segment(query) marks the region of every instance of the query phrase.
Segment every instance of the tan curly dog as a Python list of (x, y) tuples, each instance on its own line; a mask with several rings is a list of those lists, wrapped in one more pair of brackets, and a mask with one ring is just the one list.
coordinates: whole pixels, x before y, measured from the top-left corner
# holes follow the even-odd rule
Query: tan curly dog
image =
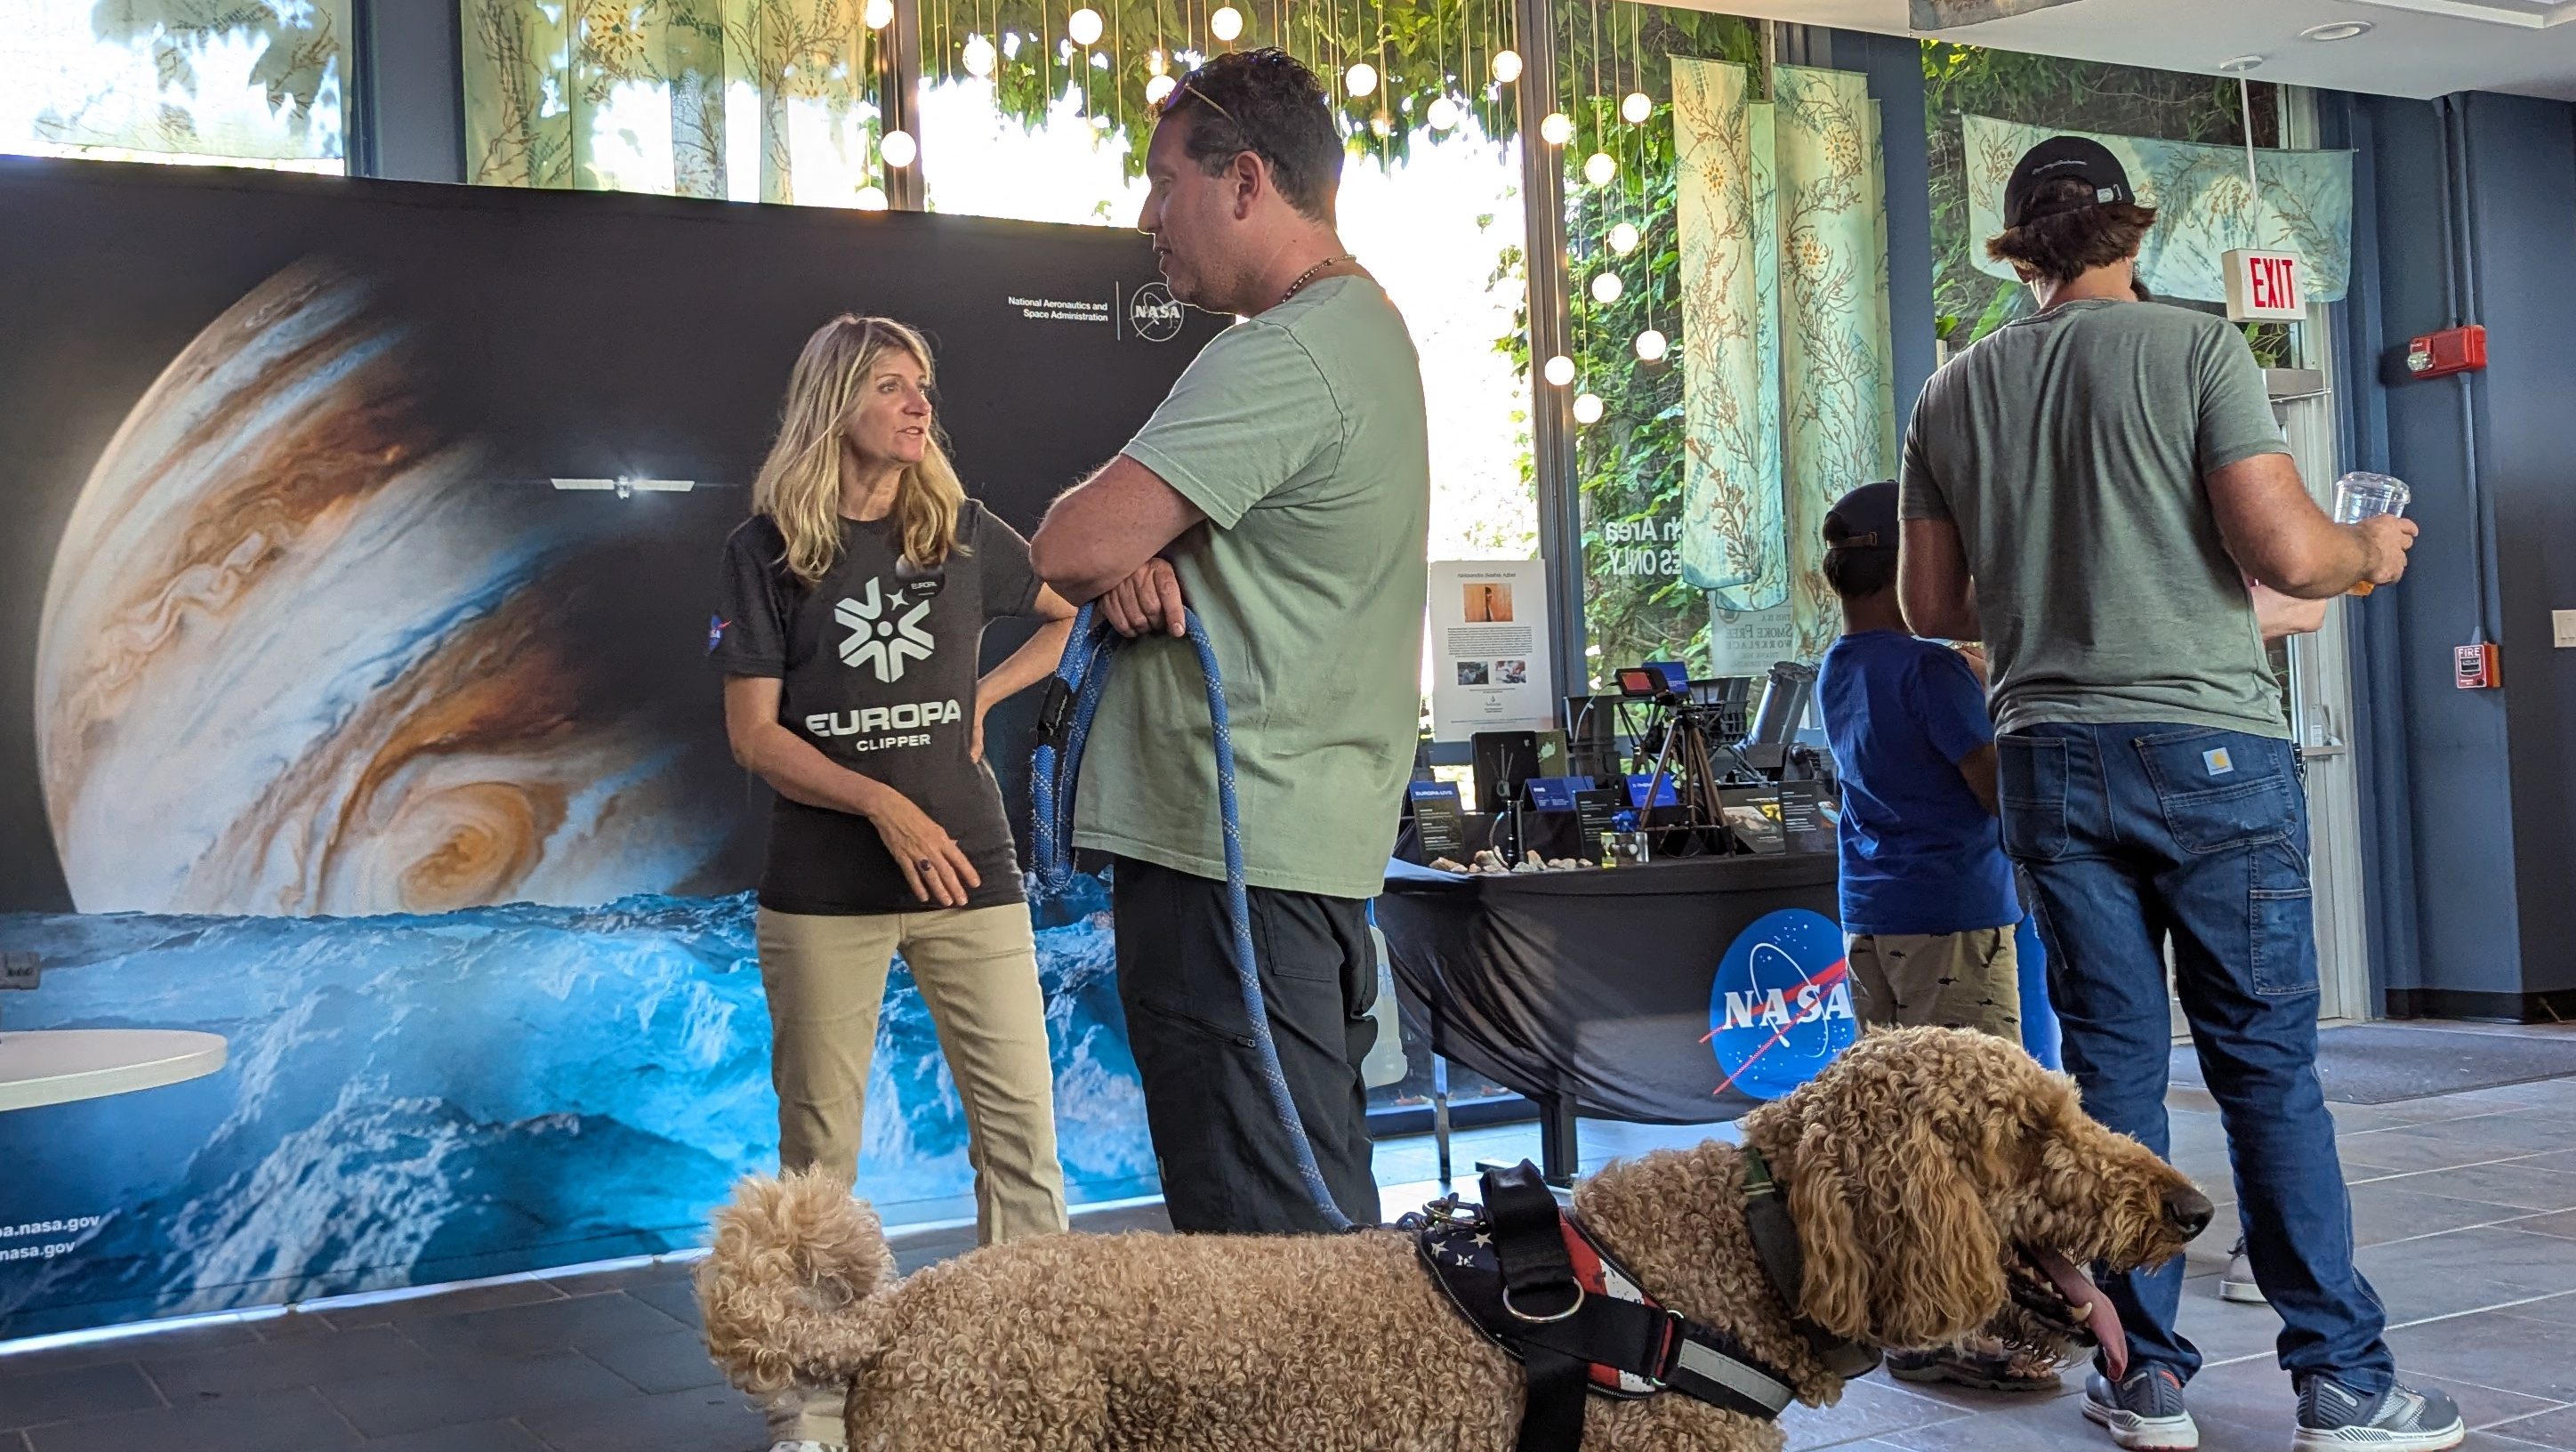
[[(1053, 1236), (986, 1248), (896, 1281), (876, 1217), (829, 1180), (747, 1180), (718, 1223), (699, 1283), (710, 1350), (738, 1387), (755, 1392), (847, 1381), (850, 1444), (874, 1452), (1231, 1452), (1252, 1448), (1321, 1452), (1507, 1452), (1523, 1405), (1520, 1364), (1480, 1336), (1432, 1285), (1407, 1235), (1372, 1231), (1337, 1237)], [(1871, 1034), (1804, 1088), (1745, 1117), (1741, 1130), (1785, 1182), (1804, 1255), (1803, 1311), (1831, 1332), (1889, 1347), (1938, 1345), (2010, 1316), (2032, 1282), (2030, 1252), (2125, 1268), (2168, 1259), (2208, 1220), (2209, 1204), (2178, 1171), (2084, 1115), (2071, 1084), (2000, 1040), (1960, 1030), (1906, 1029)], [(1843, 1383), (1820, 1365), (1764, 1277), (1746, 1234), (1738, 1150), (1712, 1143), (1614, 1165), (1578, 1188), (1574, 1204), (1593, 1232), (1665, 1306), (1732, 1334), (1814, 1405), (1835, 1401)], [(1783, 1441), (1778, 1426), (1669, 1393), (1641, 1401), (1593, 1401), (1585, 1452), (1769, 1452)]]

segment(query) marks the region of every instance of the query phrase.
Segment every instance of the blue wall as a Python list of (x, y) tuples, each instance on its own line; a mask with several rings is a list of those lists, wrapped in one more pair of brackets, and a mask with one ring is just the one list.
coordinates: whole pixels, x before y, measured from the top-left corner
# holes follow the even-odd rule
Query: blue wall
[[(2552, 546), (2576, 540), (2576, 299), (2565, 274), (2576, 239), (2576, 110), (2562, 104), (2478, 93), (2441, 104), (2362, 97), (2331, 107), (2328, 140), (2362, 149), (2354, 297), (2344, 316), (2344, 395), (2351, 400), (2349, 458), (2408, 479), (2424, 531), (2406, 582), (2360, 606), (2356, 639), (2365, 706), (2356, 741), (2368, 773), (2377, 960), (2391, 1012), (2524, 1018), (2576, 1011), (2576, 957), (2563, 948), (2576, 932), (2576, 830), (2568, 800), (2576, 765), (2576, 661), (2551, 649), (2550, 608), (2576, 606), (2576, 566), (2553, 562)], [(2456, 313), (2488, 326), (2491, 368), (2471, 381), (2411, 379), (2401, 364), (2408, 338), (2453, 323)], [(2444, 106), (2451, 105), (2473, 160), (2465, 193), (2474, 239), (2465, 249), (2446, 248)], [(2452, 684), (2452, 650), (2481, 629), (2503, 644), (2503, 690), (2463, 693)]]

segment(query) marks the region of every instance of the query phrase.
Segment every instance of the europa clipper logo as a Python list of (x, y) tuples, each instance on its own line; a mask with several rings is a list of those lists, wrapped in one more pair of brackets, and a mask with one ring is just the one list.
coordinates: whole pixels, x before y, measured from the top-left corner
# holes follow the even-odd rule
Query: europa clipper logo
[(871, 578), (860, 597), (840, 599), (834, 610), (835, 620), (851, 632), (838, 647), (841, 660), (852, 667), (871, 666), (880, 682), (891, 683), (902, 679), (907, 660), (925, 660), (933, 653), (934, 639), (921, 625), (932, 605), (925, 599), (897, 616), (906, 602), (901, 591), (882, 596), (880, 582)]
[(1181, 332), (1184, 321), (1184, 309), (1161, 281), (1139, 286), (1131, 296), (1128, 308), (1129, 324), (1137, 336), (1148, 342), (1168, 342)]
[(1843, 937), (1835, 922), (1810, 910), (1788, 909), (1768, 913), (1739, 933), (1721, 962), (1712, 987), (1709, 1042), (1725, 1078), (1717, 1093), (1732, 1089), (1762, 1100), (1775, 1099), (1804, 1083), (1853, 1042), (1857, 1031)]

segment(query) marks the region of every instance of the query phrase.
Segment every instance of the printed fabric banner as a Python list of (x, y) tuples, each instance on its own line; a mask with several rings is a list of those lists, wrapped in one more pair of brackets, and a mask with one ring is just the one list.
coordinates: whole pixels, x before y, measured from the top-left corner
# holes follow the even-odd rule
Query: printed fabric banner
[(1685, 580), (1711, 592), (1713, 657), (1742, 655), (1726, 637), (1739, 627), (1758, 633), (1763, 660), (1818, 658), (1838, 628), (1838, 610), (1818, 575), (1821, 515), (1848, 488), (1893, 474), (1896, 446), (1879, 116), (1861, 74), (1786, 66), (1773, 69), (1774, 101), (1750, 101), (1750, 73), (1727, 63), (1676, 59), (1674, 71), (1686, 415), (1690, 423), (1682, 543)]
[(1911, 0), (1909, 24), (1916, 31), (1934, 31), (1969, 26), (2071, 4), (2075, 0)]
[(2120, 159), (2142, 203), (2159, 209), (2159, 220), (2142, 247), (2138, 276), (2158, 296), (2208, 302), (2225, 301), (2225, 252), (2250, 246), (2296, 253), (2307, 263), (2312, 300), (2331, 302), (2344, 298), (2350, 275), (2354, 155), (2348, 151), (2256, 150), (2261, 196), (2250, 199), (2245, 150), (2238, 146), (2064, 131), (1967, 114), (1962, 119), (1969, 183), (1971, 253), (1980, 271), (2007, 281), (2015, 277), (2009, 264), (1984, 257), (1982, 241), (2002, 231), (2002, 198), (2014, 163), (2031, 147), (2054, 135), (2083, 135), (2104, 144)]

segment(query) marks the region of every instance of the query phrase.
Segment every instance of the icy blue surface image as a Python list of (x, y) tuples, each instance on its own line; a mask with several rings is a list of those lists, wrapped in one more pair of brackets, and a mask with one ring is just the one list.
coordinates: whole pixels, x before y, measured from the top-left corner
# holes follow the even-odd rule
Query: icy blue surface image
[[(739, 1174), (775, 1168), (776, 1123), (750, 897), (632, 897), (599, 908), (491, 907), (426, 917), (320, 918), (0, 914), (0, 947), (41, 955), (42, 988), (0, 1001), (0, 1028), (189, 1027), (227, 1036), (231, 1062), (211, 1078), (123, 1096), (0, 1115), (0, 1337), (574, 1263), (700, 1244), (708, 1215)], [(1121, 1198), (1156, 1190), (1141, 1100), (1116, 998), (1105, 889), (1090, 881), (1040, 911), (1039, 951), (1055, 1057), (1060, 1146), (1075, 1201)], [(965, 1125), (923, 1003), (899, 965), (884, 1008), (870, 1088), (860, 1188), (895, 1223), (972, 1215)]]

